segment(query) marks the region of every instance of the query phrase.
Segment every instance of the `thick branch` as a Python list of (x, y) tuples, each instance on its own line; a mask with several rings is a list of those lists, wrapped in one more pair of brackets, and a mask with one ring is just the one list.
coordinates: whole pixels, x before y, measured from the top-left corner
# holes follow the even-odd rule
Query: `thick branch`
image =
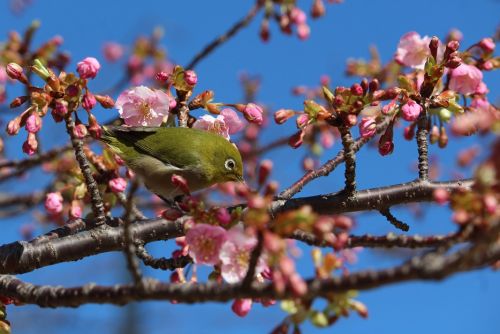
[[(20, 241), (0, 246), (0, 274), (15, 274), (28, 272), (41, 267), (57, 263), (78, 260), (85, 257), (105, 252), (122, 250), (122, 227), (112, 227), (108, 225), (104, 225), (96, 229), (82, 232), (53, 240), (49, 243), (41, 242), (31, 243)], [(355, 196), (350, 198), (343, 192), (335, 194), (307, 197), (287, 200), (276, 200), (271, 205), (271, 210), (275, 213), (296, 209), (304, 205), (311, 205), (316, 212), (323, 214), (337, 214), (349, 212), (369, 210), (378, 210), (382, 207), (413, 202), (433, 201), (433, 190), (441, 187), (450, 190), (471, 187), (472, 180), (462, 180), (460, 181), (434, 183), (424, 182), (426, 183), (413, 182), (382, 188), (369, 189), (356, 192)], [(132, 238), (138, 242), (148, 243), (154, 241), (171, 239), (183, 235), (183, 220), (188, 217), (172, 222), (160, 219), (140, 221), (131, 225)]]
[(341, 135), (341, 139), (343, 147), (344, 156), (345, 164), (345, 190), (347, 194), (353, 194), (356, 188), (355, 170), (356, 166), (354, 144), (351, 133), (349, 128), (345, 126), (341, 126), (339, 129)]
[[(0, 295), (12, 297), (24, 303), (35, 304), (44, 307), (53, 307), (68, 306), (75, 307), (88, 303), (95, 303), (124, 304), (132, 301), (145, 300), (175, 300), (182, 303), (192, 303), (213, 301), (218, 302), (223, 302), (238, 298), (260, 298), (283, 299), (293, 297), (293, 292), (288, 290), (278, 296), (270, 283), (254, 283), (247, 287), (237, 284), (231, 285), (211, 282), (203, 284), (192, 283), (180, 284), (167, 284), (151, 280), (145, 281), (143, 290), (133, 285), (99, 286), (94, 284), (90, 284), (80, 287), (69, 288), (48, 286), (38, 286), (23, 282), (11, 276), (5, 275), (0, 277)], [(428, 253), (422, 256), (418, 256), (399, 266), (375, 271), (367, 270), (323, 280), (307, 280), (308, 291), (305, 297), (310, 298), (325, 296), (333, 292), (337, 293), (352, 290), (366, 290), (390, 284), (418, 279), (423, 280), (441, 280), (455, 273), (481, 268), (485, 267), (500, 259), (500, 244), (489, 244), (484, 252), (473, 257), (467, 256), (469, 252), (474, 252), (477, 246), (464, 249), (448, 255), (440, 253)]]

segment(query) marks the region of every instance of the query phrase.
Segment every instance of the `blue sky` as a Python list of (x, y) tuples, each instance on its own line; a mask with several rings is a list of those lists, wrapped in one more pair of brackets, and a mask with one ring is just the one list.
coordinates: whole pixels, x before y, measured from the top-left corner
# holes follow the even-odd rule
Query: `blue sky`
[[(306, 43), (279, 33), (275, 24), (271, 25), (271, 41), (266, 44), (261, 43), (257, 34), (261, 15), (246, 29), (203, 61), (197, 68), (199, 90), (210, 89), (215, 91), (217, 101), (237, 102), (243, 97), (237, 78), (243, 72), (259, 75), (263, 81), (257, 99), (273, 110), (281, 108), (301, 109), (302, 100), (289, 94), (294, 85), (317, 85), (322, 74), (331, 75), (333, 85), (349, 85), (354, 82), (343, 75), (347, 58), (367, 58), (369, 45), (377, 45), (384, 60), (391, 59), (401, 35), (413, 29), (423, 35), (444, 37), (451, 28), (459, 28), (465, 36), (462, 45), (467, 46), (486, 36), (491, 36), (499, 23), (500, 2), (493, 0), (376, 1), (346, 0), (342, 5), (327, 6), (327, 15), (319, 20), (310, 22), (312, 33)], [(33, 19), (41, 20), (42, 25), (36, 36), (35, 45), (57, 34), (64, 37), (63, 49), (71, 53), (73, 69), (79, 59), (89, 56), (97, 57), (103, 65), (102, 73), (90, 84), (95, 91), (108, 87), (119, 79), (120, 65), (110, 65), (103, 60), (101, 49), (104, 42), (112, 40), (129, 46), (138, 35), (146, 35), (159, 25), (166, 31), (162, 43), (175, 63), (185, 64), (211, 39), (224, 31), (247, 12), (254, 1), (107, 1), (88, 0), (84, 2), (35, 0), (24, 12), (16, 16), (8, 12), (6, 3), (1, 3), (0, 40), (11, 30), (23, 31)], [(369, 308), (370, 318), (364, 321), (355, 315), (336, 324), (334, 331), (345, 333), (420, 333), (425, 331), (459, 333), (494, 333), (500, 300), (499, 276), (488, 269), (453, 277), (442, 282), (406, 283), (361, 293), (359, 297)], [(135, 325), (141, 333), (164, 333), (167, 329), (180, 333), (200, 332), (205, 333), (235, 332), (240, 333), (268, 332), (285, 315), (276, 307), (265, 309), (257, 305), (245, 319), (239, 319), (229, 311), (229, 305), (211, 304), (190, 306), (172, 305), (167, 302), (146, 302), (128, 308), (90, 305), (75, 309), (42, 309), (32, 306), (8, 308), (15, 333), (59, 333), (74, 332), (124, 333), (123, 328)], [(122, 254), (116, 253), (50, 267), (20, 277), (34, 283), (72, 285), (93, 281), (104, 284), (129, 281)], [(397, 140), (394, 154), (383, 159), (372, 149), (365, 148), (358, 156), (358, 185), (360, 189), (413, 180), (416, 175), (412, 167), (416, 160), (415, 144)], [(410, 234), (445, 233), (453, 229), (447, 209), (430, 206), (423, 219), (417, 220), (404, 207), (393, 210), (397, 216), (411, 225)], [(292, 152), (290, 148), (281, 148), (267, 155), (275, 161), (274, 177), (284, 188), (300, 176), (300, 160), (306, 152), (302, 149)], [(440, 162), (442, 180), (450, 179), (456, 168), (454, 156), (461, 148), (476, 144), (486, 149), (490, 138), (454, 138), (445, 151), (431, 146), (431, 154)], [(358, 268), (376, 268), (390, 266), (408, 257), (410, 253), (402, 252), (395, 256), (380, 252), (366, 252), (361, 254)], [(380, 215), (365, 214), (358, 217), (358, 233), (385, 234), (393, 229)], [(304, 189), (302, 196), (337, 191), (342, 187), (342, 168), (325, 179), (314, 182)], [(41, 186), (48, 181), (39, 170), (27, 175), (28, 182), (17, 180), (1, 185), (0, 191), (27, 191), (35, 185)], [(19, 226), (35, 219), (33, 212), (14, 219), (3, 221), (1, 243), (19, 239)], [(66, 138), (61, 126), (46, 126), (44, 147), (56, 146)], [(265, 130), (264, 143), (294, 131), (292, 124), (279, 127), (272, 125)], [(500, 80), (497, 73), (486, 73), (485, 80), (491, 91), (491, 101), (498, 101)], [(96, 114), (101, 120), (116, 116), (116, 110), (97, 110)], [(308, 262), (309, 250), (305, 248), (300, 270), (311, 271)], [(323, 154), (323, 161), (333, 156), (340, 149), (337, 143)], [(157, 243), (151, 247), (157, 255), (165, 255), (165, 243)], [(147, 272), (161, 279), (168, 279), (168, 274)], [(12, 147), (8, 152), (9, 157), (20, 157)], [(312, 1), (306, 0), (298, 2), (307, 9)], [(305, 325), (308, 333), (322, 332)], [(15, 96), (15, 89), (10, 89), (10, 97)], [(23, 138), (16, 138), (19, 147)]]

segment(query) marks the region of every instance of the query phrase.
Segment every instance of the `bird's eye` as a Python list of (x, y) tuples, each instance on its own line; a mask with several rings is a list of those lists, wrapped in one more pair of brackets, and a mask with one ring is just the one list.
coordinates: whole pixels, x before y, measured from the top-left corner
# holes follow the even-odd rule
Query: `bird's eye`
[(224, 165), (227, 170), (231, 171), (235, 168), (236, 164), (234, 160), (230, 158), (225, 161)]

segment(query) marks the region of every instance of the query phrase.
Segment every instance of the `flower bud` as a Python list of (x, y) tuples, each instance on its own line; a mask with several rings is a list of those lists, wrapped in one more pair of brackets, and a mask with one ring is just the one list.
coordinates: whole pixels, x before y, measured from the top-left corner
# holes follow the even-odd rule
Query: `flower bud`
[(310, 34), (310, 29), (309, 25), (305, 24), (301, 24), (297, 26), (297, 36), (298, 36), (300, 40), (306, 40), (309, 38)]
[(304, 131), (300, 130), (289, 138), (288, 144), (294, 149), (300, 147), (302, 144), (303, 143)]
[(115, 104), (114, 100), (109, 96), (107, 95), (101, 96), (103, 95), (94, 95), (95, 98), (100, 104), (103, 108), (108, 109), (113, 108)]
[(378, 150), (381, 155), (384, 156), (392, 153), (394, 148), (393, 137), (393, 129), (391, 124), (387, 129), (385, 133), (381, 136), (378, 145)]
[(449, 199), (449, 195), (448, 191), (444, 188), (439, 188), (433, 191), (433, 197), (434, 201), (440, 205), (443, 205), (447, 203)]
[(174, 221), (181, 217), (183, 214), (180, 210), (173, 208), (166, 208), (161, 214), (162, 218), (163, 218), (170, 221)]
[(232, 307), (231, 306), (233, 312), (240, 317), (244, 317), (250, 312), (252, 305), (252, 299), (246, 298), (244, 299), (237, 299), (233, 302)]
[(492, 38), (483, 38), (478, 44), (479, 46), (484, 52), (489, 53), (493, 52), (495, 48), (495, 44)]
[(430, 43), (429, 41), (429, 46), (430, 52), (433, 58), (437, 61), (437, 55), (439, 44), (439, 38), (435, 36), (434, 35), (431, 39)]
[(408, 125), (410, 126), (405, 127), (404, 132), (404, 138), (409, 141), (413, 140), (413, 139), (415, 135), (415, 124)]
[(295, 113), (293, 110), (287, 109), (281, 109), (277, 111), (276, 111), (274, 115), (274, 119), (277, 124), (282, 124), (286, 122), (287, 120), (295, 115)]
[(26, 121), (25, 127), (26, 131), (31, 132), (29, 133), (34, 133), (38, 132), (41, 128), (42, 124), (42, 120), (40, 116), (39, 116), (37, 111), (31, 113), (28, 117)]
[(183, 177), (179, 175), (173, 174), (171, 178), (171, 183), (175, 186), (179, 188), (182, 192), (186, 194), (190, 194), (190, 192), (187, 180)]
[(379, 80), (375, 78), (371, 80), (369, 84), (369, 92), (373, 94), (373, 93), (379, 89), (380, 85)]
[(430, 138), (430, 143), (433, 144), (437, 142), (439, 138), (439, 128), (435, 125), (432, 126), (429, 136)]
[(61, 193), (57, 192), (47, 193), (44, 205), (46, 210), (49, 215), (55, 215), (61, 213), (63, 209), (63, 199)]
[(308, 125), (309, 120), (309, 116), (306, 114), (301, 114), (297, 117), (296, 121), (296, 125), (298, 129), (302, 129)]
[(82, 106), (85, 110), (89, 111), (94, 107), (96, 103), (96, 100), (95, 96), (91, 93), (87, 91), (83, 97), (82, 100)]
[(270, 36), (269, 21), (266, 19), (264, 19), (261, 24), (260, 26), (259, 35), (261, 39), (263, 42), (267, 42), (269, 40)]
[(313, 18), (317, 18), (321, 17), (325, 14), (326, 10), (324, 5), (323, 0), (314, 0), (311, 10), (311, 15)]
[(187, 84), (191, 86), (197, 85), (196, 84), (198, 79), (196, 73), (192, 70), (186, 70), (184, 73), (184, 79), (186, 83)]
[(73, 130), (73, 134), (76, 138), (81, 139), (83, 139), (88, 133), (87, 128), (84, 124), (80, 123), (78, 124), (76, 124)]
[(356, 96), (360, 96), (363, 95), (363, 89), (361, 85), (356, 83), (352, 85), (350, 89), (352, 95)]
[(266, 181), (272, 170), (273, 166), (273, 162), (270, 160), (263, 160), (260, 164), (258, 172), (258, 183), (259, 185), (263, 185), (265, 181)]
[(9, 63), (6, 68), (6, 72), (9, 77), (14, 80), (18, 80), (24, 83), (22, 80), (25, 76), (22, 67), (16, 63)]
[(92, 57), (88, 57), (80, 61), (77, 65), (77, 71), (82, 79), (91, 79), (95, 78), (101, 66), (100, 65), (97, 59)]
[(253, 103), (248, 103), (244, 108), (242, 112), (244, 116), (249, 122), (261, 125), (263, 121), (263, 112), (262, 108), (258, 105)]
[(89, 125), (88, 130), (93, 138), (97, 139), (101, 138), (102, 134), (102, 129), (100, 125), (98, 124), (97, 120), (93, 114), (90, 114), (89, 117)]
[(119, 193), (125, 191), (125, 190), (127, 186), (127, 182), (124, 178), (118, 177), (119, 178), (114, 178), (109, 181), (108, 184), (109, 189), (114, 193)]
[(103, 53), (106, 60), (110, 62), (115, 62), (122, 57), (124, 52), (123, 48), (120, 44), (113, 42), (109, 42), (104, 45), (103, 49)]
[(31, 156), (32, 155), (36, 153), (38, 148), (38, 142), (36, 138), (35, 134), (30, 132), (29, 134), (28, 132), (28, 137), (26, 141), (23, 144), (22, 148), (24, 153), (25, 153)]
[(447, 145), (448, 141), (448, 137), (446, 133), (445, 127), (443, 126), (441, 126), (440, 129), (440, 133), (438, 141), (438, 146), (441, 148), (445, 148)]
[(220, 224), (224, 226), (229, 224), (231, 221), (231, 215), (227, 209), (225, 208), (217, 208), (215, 212), (215, 217)]
[(418, 117), (422, 111), (422, 107), (412, 99), (409, 99), (401, 108), (401, 117), (407, 121), (415, 121)]
[(75, 219), (83, 217), (82, 216), (82, 208), (80, 205), (79, 201), (75, 200), (74, 199), (71, 203), (71, 205), (69, 211), (69, 216), (71, 219)]
[(362, 118), (361, 122), (359, 124), (359, 129), (361, 137), (365, 138), (369, 138), (376, 134), (377, 127), (375, 119), (376, 118), (370, 117), (364, 117), (366, 118)]
[(354, 114), (346, 114), (344, 113), (342, 114), (343, 118), (343, 122), (345, 126), (351, 127), (357, 124), (357, 116)]
[(10, 108), (15, 108), (20, 106), (25, 103), (25, 102), (29, 100), (29, 96), (18, 96), (20, 97), (16, 97), (10, 104)]
[(13, 135), (17, 135), (20, 129), (21, 118), (20, 117), (16, 117), (16, 118), (8, 122), (6, 130), (7, 134), (13, 136)]

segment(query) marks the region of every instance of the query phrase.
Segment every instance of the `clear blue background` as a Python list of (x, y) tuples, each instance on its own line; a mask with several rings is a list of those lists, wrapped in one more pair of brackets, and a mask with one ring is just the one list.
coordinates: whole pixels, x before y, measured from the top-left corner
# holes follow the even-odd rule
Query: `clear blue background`
[[(368, 58), (368, 47), (373, 44), (378, 46), (383, 59), (388, 60), (393, 55), (400, 37), (412, 29), (423, 35), (444, 37), (451, 28), (459, 28), (465, 36), (462, 45), (467, 46), (486, 36), (491, 36), (497, 27), (500, 2), (495, 0), (373, 1), (347, 0), (342, 5), (327, 6), (327, 16), (317, 21), (310, 21), (312, 35), (306, 43), (279, 33), (275, 24), (271, 25), (271, 41), (265, 45), (259, 41), (258, 30), (261, 14), (250, 26), (203, 61), (197, 68), (199, 90), (210, 89), (216, 91), (216, 101), (237, 102), (243, 98), (237, 77), (244, 71), (259, 75), (263, 80), (257, 99), (273, 110), (285, 108), (301, 109), (302, 100), (289, 94), (294, 85), (317, 85), (321, 74), (331, 75), (334, 85), (351, 85), (353, 81), (342, 76), (347, 58)], [(64, 36), (63, 49), (71, 52), (73, 69), (79, 59), (89, 56), (97, 57), (103, 66), (102, 72), (90, 85), (96, 91), (108, 87), (120, 79), (121, 65), (110, 65), (104, 61), (101, 50), (104, 42), (113, 40), (129, 46), (138, 35), (148, 35), (157, 25), (166, 29), (163, 44), (174, 61), (184, 65), (210, 40), (224, 31), (247, 12), (254, 1), (60, 1), (43, 1), (37, 0), (18, 16), (9, 13), (6, 1), (0, 5), (0, 41), (11, 30), (23, 31), (33, 19), (41, 19), (42, 25), (34, 40), (36, 45), (57, 34)], [(369, 308), (370, 316), (366, 321), (356, 315), (338, 322), (333, 330), (342, 333), (414, 333), (431, 332), (454, 333), (498, 333), (498, 316), (500, 288), (498, 275), (487, 269), (450, 278), (442, 282), (406, 283), (361, 293), (359, 297)], [(42, 309), (33, 306), (9, 307), (9, 319), (13, 322), (13, 333), (89, 333), (162, 333), (170, 331), (178, 333), (242, 333), (267, 332), (285, 316), (278, 306), (264, 309), (258, 304), (246, 318), (240, 319), (230, 311), (230, 305), (208, 304), (191, 306), (173, 305), (167, 302), (145, 302), (124, 307), (89, 305), (74, 309)], [(58, 264), (19, 277), (30, 282), (41, 284), (77, 285), (91, 281), (104, 284), (129, 281), (122, 254), (113, 253), (85, 259), (77, 263)], [(395, 153), (382, 159), (373, 149), (364, 148), (358, 156), (359, 189), (411, 180), (416, 176), (414, 168), (416, 153), (415, 144), (397, 140)], [(445, 233), (454, 229), (448, 209), (431, 206), (422, 219), (416, 220), (408, 209), (393, 210), (397, 216), (411, 225), (410, 233)], [(300, 161), (305, 151), (282, 148), (268, 155), (275, 163), (274, 177), (284, 188), (301, 175)], [(455, 155), (461, 148), (475, 144), (483, 147), (483, 157), (487, 152), (489, 138), (452, 139), (448, 149), (440, 150), (433, 146), (431, 152), (441, 168), (440, 179), (450, 179), (456, 170)], [(413, 253), (402, 251), (392, 255), (384, 252), (364, 251), (356, 268), (386, 267), (399, 262)], [(1, 243), (18, 240), (21, 225), (35, 220), (36, 210), (17, 218), (1, 221)], [(384, 234), (394, 229), (380, 215), (365, 214), (358, 217), (358, 233)], [(0, 187), (1, 191), (27, 192), (35, 185), (41, 186), (48, 181), (41, 171), (33, 171), (25, 179), (12, 181)], [(306, 195), (336, 191), (342, 187), (342, 168), (325, 179), (311, 184), (301, 194)], [(56, 146), (67, 139), (60, 125), (47, 125), (44, 130), (44, 147)], [(293, 123), (279, 128), (273, 125), (266, 129), (263, 142), (267, 142), (293, 131)], [(497, 73), (487, 73), (484, 78), (491, 91), (491, 101), (497, 100), (500, 81)], [(8, 146), (8, 157), (18, 157), (23, 135), (12, 140), (14, 146)], [(305, 247), (300, 270), (310, 273), (309, 250)], [(115, 110), (96, 111), (100, 120), (116, 116)], [(340, 149), (337, 142), (332, 149), (324, 153), (323, 161), (331, 157)], [(157, 243), (154, 250), (157, 255), (166, 255), (165, 243)], [(146, 271), (167, 281), (168, 273)], [(298, 1), (307, 10), (312, 0)], [(321, 332), (307, 324), (307, 332)], [(16, 88), (9, 87), (10, 97), (15, 96)], [(36, 229), (42, 233), (50, 226)]]

